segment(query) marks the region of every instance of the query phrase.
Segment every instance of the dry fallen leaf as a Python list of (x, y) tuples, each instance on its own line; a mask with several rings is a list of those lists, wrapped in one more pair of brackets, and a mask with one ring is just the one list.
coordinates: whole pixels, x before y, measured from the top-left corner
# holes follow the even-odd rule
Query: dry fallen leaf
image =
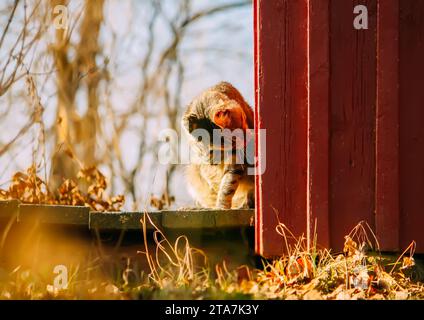
[(345, 236), (345, 242), (343, 251), (347, 257), (351, 257), (358, 253), (358, 246), (356, 242), (350, 237), (349, 236)]
[(412, 267), (415, 266), (415, 261), (413, 257), (405, 257), (407, 256), (403, 257), (403, 260), (401, 269), (404, 270), (402, 269), (407, 269)]
[(318, 290), (314, 289), (307, 292), (303, 295), (303, 300), (322, 300), (324, 299), (322, 295)]
[(110, 198), (104, 195), (107, 187), (106, 177), (96, 168), (92, 167), (82, 169), (78, 174), (78, 182), (70, 179), (65, 180), (55, 193), (49, 190), (46, 183), (36, 175), (36, 168), (34, 165), (27, 169), (27, 173), (18, 172), (13, 175), (11, 183), (7, 190), (0, 189), (0, 200), (9, 200), (14, 199), (19, 200), (24, 203), (35, 204), (55, 204), (75, 206), (87, 206), (96, 211), (120, 211), (125, 201), (124, 195), (119, 195)]

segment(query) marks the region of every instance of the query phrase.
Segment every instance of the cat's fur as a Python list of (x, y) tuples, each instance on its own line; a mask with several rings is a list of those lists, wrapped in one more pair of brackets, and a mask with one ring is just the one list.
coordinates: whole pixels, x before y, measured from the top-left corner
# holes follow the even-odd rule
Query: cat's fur
[[(183, 129), (192, 137), (191, 141), (194, 151), (199, 159), (203, 159), (203, 163), (191, 163), (187, 169), (188, 189), (200, 207), (225, 209), (236, 208), (246, 208), (254, 206), (254, 176), (247, 174), (248, 163), (235, 164), (236, 155), (245, 157), (245, 145), (235, 145), (234, 137), (226, 148), (220, 144), (213, 144), (212, 133), (214, 129), (228, 129), (232, 130), (241, 129), (244, 134), (247, 129), (253, 129), (254, 123), (254, 113), (237, 89), (227, 82), (222, 82), (206, 90), (191, 102), (184, 115), (182, 121)], [(193, 131), (200, 128), (207, 130), (211, 137), (210, 143), (199, 142), (193, 135)], [(214, 157), (217, 152), (223, 159), (225, 151), (231, 155), (232, 163), (221, 161), (215, 164)]]

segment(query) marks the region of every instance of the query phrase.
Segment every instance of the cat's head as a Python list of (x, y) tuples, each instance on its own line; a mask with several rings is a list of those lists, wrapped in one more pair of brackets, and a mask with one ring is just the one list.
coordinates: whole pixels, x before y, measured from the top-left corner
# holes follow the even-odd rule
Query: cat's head
[(192, 145), (198, 150), (197, 154), (202, 154), (206, 157), (217, 152), (230, 151), (244, 151), (240, 153), (243, 155), (247, 145), (254, 140), (253, 130), (253, 111), (243, 98), (236, 88), (234, 88), (230, 83), (222, 82), (205, 91), (193, 100), (189, 105), (182, 119), (183, 130), (188, 134)]
[(188, 133), (192, 136), (192, 140), (197, 144), (202, 145), (205, 152), (212, 150), (224, 150), (245, 148), (247, 142), (246, 137), (248, 126), (245, 112), (241, 106), (236, 101), (228, 99), (222, 100), (214, 100), (215, 103), (209, 105), (200, 112), (198, 108), (194, 108), (192, 111), (187, 113), (183, 118), (183, 126)]

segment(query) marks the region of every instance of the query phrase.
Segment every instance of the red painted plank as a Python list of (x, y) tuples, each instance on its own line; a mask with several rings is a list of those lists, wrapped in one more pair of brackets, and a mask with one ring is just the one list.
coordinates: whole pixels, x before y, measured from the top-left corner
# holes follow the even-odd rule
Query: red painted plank
[(256, 123), (258, 128), (266, 129), (266, 149), (259, 144), (259, 153), (266, 153), (266, 171), (261, 177), (258, 187), (260, 194), (260, 210), (257, 214), (259, 223), (256, 227), (260, 237), (257, 249), (260, 254), (267, 257), (283, 253), (283, 240), (274, 229), (280, 220), (296, 234), (306, 233), (307, 153), (307, 102), (308, 97), (307, 82), (307, 17), (308, 11), (307, 0), (279, 0), (277, 1), (259, 1), (258, 40), (259, 57), (258, 68), (259, 77), (258, 81), (259, 95), (257, 110), (260, 116)]
[(380, 0), (378, 4), (377, 58), (377, 106), (376, 129), (376, 234), (382, 250), (389, 251), (397, 251), (399, 247), (399, 0)]
[[(345, 0), (341, 1), (331, 1), (331, 51), (330, 136), (330, 225), (331, 233), (330, 237), (332, 248), (337, 250), (342, 248), (345, 235), (361, 220), (367, 221), (370, 226), (374, 228), (375, 172), (375, 129), (376, 73), (376, 0), (358, 1)], [(356, 30), (353, 26), (354, 16), (353, 12), (354, 6), (359, 4), (366, 5), (369, 13), (369, 30)]]
[(424, 196), (424, 87), (424, 1), (419, 0), (401, 0), (400, 5), (400, 104), (401, 108), (400, 117), (400, 188), (401, 223), (400, 234), (401, 247), (405, 247), (413, 240), (417, 240), (417, 251), (424, 252), (424, 208), (422, 203)]
[(308, 176), (309, 180), (308, 184), (309, 188), (308, 199), (308, 230), (310, 235), (314, 236), (315, 224), (318, 237), (318, 244), (327, 247), (329, 246), (329, 185), (328, 181), (329, 167), (329, 132), (328, 128), (329, 120), (329, 79), (330, 74), (329, 67), (330, 49), (329, 42), (330, 38), (329, 21), (330, 0), (309, 0), (309, 7), (309, 121), (308, 150), (309, 172)]
[[(254, 84), (255, 92), (254, 97), (255, 101), (255, 112), (254, 116), (255, 126), (255, 155), (257, 159), (257, 166), (260, 166), (259, 147), (258, 148), (259, 141), (259, 137), (258, 130), (260, 126), (259, 121), (259, 108), (258, 104), (259, 98), (259, 89), (258, 85), (259, 81), (259, 48), (258, 39), (259, 9), (259, 0), (254, 0), (253, 2), (254, 44)], [(257, 174), (255, 176), (255, 226), (258, 226), (262, 225), (262, 221), (261, 219), (262, 213), (260, 185), (261, 185), (261, 175)], [(262, 252), (262, 245), (261, 247), (263, 241), (261, 232), (261, 228), (255, 227), (255, 250), (257, 253)]]

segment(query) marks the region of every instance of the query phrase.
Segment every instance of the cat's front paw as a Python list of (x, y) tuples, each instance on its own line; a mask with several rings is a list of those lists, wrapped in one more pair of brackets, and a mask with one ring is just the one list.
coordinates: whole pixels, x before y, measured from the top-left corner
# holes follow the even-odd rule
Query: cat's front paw
[(215, 207), (215, 209), (220, 210), (226, 210), (231, 209), (231, 203), (220, 203), (218, 202)]
[(178, 208), (177, 211), (197, 211), (203, 209), (204, 209), (204, 208), (197, 206), (182, 206)]

